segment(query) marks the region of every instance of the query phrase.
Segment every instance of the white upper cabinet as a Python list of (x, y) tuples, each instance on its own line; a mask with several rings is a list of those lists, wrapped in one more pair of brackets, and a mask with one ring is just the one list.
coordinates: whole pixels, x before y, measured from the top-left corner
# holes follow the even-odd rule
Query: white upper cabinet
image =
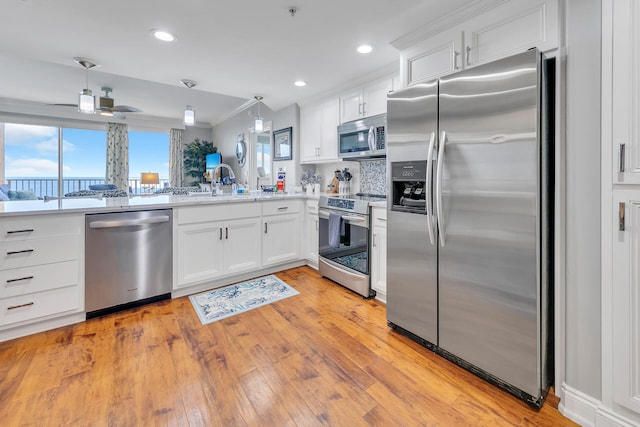
[(621, 184), (640, 184), (640, 123), (637, 119), (640, 113), (640, 5), (637, 1), (627, 0), (617, 0), (612, 3), (612, 26), (613, 36), (611, 49), (612, 59), (611, 77), (603, 76), (603, 84), (611, 83), (612, 94), (612, 133), (611, 138), (613, 166), (613, 182)]
[(378, 80), (363, 86), (344, 93), (340, 98), (340, 123), (343, 123), (362, 118), (376, 115), (386, 113), (387, 94), (393, 89), (393, 78), (390, 76), (383, 79)]
[(463, 34), (459, 29), (455, 28), (435, 35), (402, 52), (400, 56), (401, 60), (400, 68), (401, 78), (401, 83), (403, 87), (410, 86), (414, 84), (434, 79), (461, 69), (461, 58)]
[(337, 98), (332, 98), (320, 102), (303, 106), (300, 110), (301, 136), (300, 142), (301, 148), (301, 163), (317, 163), (339, 161), (337, 149), (337, 131), (339, 111), (339, 102)]
[(542, 51), (549, 51), (558, 47), (558, 0), (516, 1), (512, 0), (476, 15), (430, 36), (424, 40), (402, 50), (400, 56), (401, 79), (403, 87), (430, 80), (463, 69), (512, 55), (536, 47)]

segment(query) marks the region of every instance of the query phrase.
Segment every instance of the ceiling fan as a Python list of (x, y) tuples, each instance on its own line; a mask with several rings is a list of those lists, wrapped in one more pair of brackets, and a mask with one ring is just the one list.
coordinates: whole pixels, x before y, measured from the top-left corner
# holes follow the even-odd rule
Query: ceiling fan
[(126, 117), (124, 113), (133, 113), (142, 112), (142, 110), (138, 108), (130, 106), (124, 105), (114, 105), (114, 99), (108, 95), (112, 92), (112, 88), (108, 87), (101, 87), (101, 89), (105, 94), (99, 98), (99, 104), (96, 109), (99, 113), (99, 114), (107, 116), (111, 115), (117, 118), (123, 119)]

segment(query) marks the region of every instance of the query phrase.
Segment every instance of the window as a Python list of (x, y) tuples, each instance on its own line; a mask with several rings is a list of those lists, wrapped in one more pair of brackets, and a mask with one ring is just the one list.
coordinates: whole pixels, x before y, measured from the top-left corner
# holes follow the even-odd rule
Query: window
[(256, 166), (264, 168), (265, 177), (269, 177), (271, 173), (270, 171), (271, 167), (271, 149), (270, 136), (267, 132), (267, 134), (259, 134), (257, 137), (257, 145), (256, 149), (257, 157), (257, 162)]
[(4, 128), (4, 168), (1, 179), (9, 185), (10, 190), (31, 192), (40, 197), (45, 195), (58, 196), (58, 178), (59, 174), (58, 157), (58, 127), (5, 123)]
[(63, 137), (62, 146), (63, 169), (62, 173), (63, 177), (63, 194), (76, 191), (89, 189), (89, 185), (96, 184), (101, 184), (105, 182), (106, 153), (106, 131), (102, 130), (91, 130), (85, 129), (63, 128), (62, 133)]
[[(9, 123), (0, 123), (0, 183), (8, 183), (10, 189), (16, 191), (29, 191), (39, 198), (50, 197), (59, 197), (71, 192), (88, 189), (91, 184), (101, 184), (105, 182), (106, 153), (106, 131), (103, 124), (93, 125), (102, 129), (84, 129), (64, 127)], [(140, 192), (140, 173), (145, 172), (158, 172), (161, 186), (169, 181), (169, 134), (163, 133), (129, 131), (129, 185), (134, 192)]]
[(159, 184), (161, 187), (169, 183), (169, 135), (165, 133), (155, 133), (149, 132), (129, 131), (129, 177), (130, 185), (134, 193), (141, 193), (141, 187), (139, 181), (142, 172), (154, 172), (159, 174)]

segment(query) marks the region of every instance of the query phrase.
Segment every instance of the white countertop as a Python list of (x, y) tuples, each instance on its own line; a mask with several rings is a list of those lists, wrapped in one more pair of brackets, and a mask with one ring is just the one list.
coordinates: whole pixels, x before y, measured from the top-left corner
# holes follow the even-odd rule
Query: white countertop
[(257, 195), (235, 195), (211, 196), (208, 192), (203, 195), (181, 196), (165, 195), (157, 195), (114, 198), (95, 198), (91, 197), (73, 198), (65, 198), (53, 200), (21, 200), (0, 202), (0, 217), (38, 214), (69, 213), (73, 212), (84, 213), (111, 212), (125, 210), (156, 209), (205, 204), (238, 203), (260, 201), (290, 199), (317, 199), (318, 196), (308, 196), (304, 193), (261, 193)]

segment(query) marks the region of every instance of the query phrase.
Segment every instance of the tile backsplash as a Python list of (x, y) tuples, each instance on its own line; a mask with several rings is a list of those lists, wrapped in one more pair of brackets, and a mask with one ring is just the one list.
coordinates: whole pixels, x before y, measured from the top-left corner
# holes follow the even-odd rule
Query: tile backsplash
[(386, 181), (386, 177), (387, 173), (386, 169), (386, 160), (378, 160), (364, 161), (360, 162), (360, 192), (364, 193), (373, 194), (385, 195), (387, 190)]

